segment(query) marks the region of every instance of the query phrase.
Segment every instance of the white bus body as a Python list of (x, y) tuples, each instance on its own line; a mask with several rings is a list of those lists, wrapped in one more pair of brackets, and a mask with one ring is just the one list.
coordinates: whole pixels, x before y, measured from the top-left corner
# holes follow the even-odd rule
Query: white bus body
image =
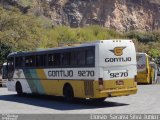
[[(135, 77), (137, 73), (136, 62), (136, 53), (134, 43), (130, 40), (101, 40), (99, 41), (82, 44), (78, 46), (64, 47), (39, 51), (28, 52), (12, 53), (8, 56), (8, 66), (10, 71), (8, 71), (9, 76), (8, 81), (8, 90), (26, 93), (33, 93), (50, 95), (63, 96), (68, 96), (69, 92), (72, 93), (72, 96), (82, 98), (91, 98), (95, 99), (133, 94), (137, 93), (137, 86), (135, 81)], [(38, 66), (38, 60), (42, 55), (41, 61), (45, 61), (43, 67), (42, 65)], [(68, 88), (65, 86), (69, 86)]]

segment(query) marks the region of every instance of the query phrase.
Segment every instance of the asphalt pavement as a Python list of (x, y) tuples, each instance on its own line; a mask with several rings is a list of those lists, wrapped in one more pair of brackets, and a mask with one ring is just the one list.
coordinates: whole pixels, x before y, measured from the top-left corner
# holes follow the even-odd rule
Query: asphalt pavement
[(65, 100), (61, 97), (43, 96), (27, 95), (21, 96), (21, 97), (16, 95), (16, 92), (11, 92), (6, 89), (8, 88), (0, 88), (0, 113), (24, 114), (73, 114), (77, 114), (86, 113), (84, 114), (90, 113), (88, 114), (94, 113), (105, 114), (109, 113), (113, 114), (114, 113), (121, 114), (125, 113), (136, 114), (144, 113), (153, 114), (160, 114), (160, 85), (158, 84), (154, 84), (152, 85), (138, 85), (138, 93), (134, 95), (118, 97), (111, 98), (107, 98), (104, 102), (98, 103), (93, 102), (88, 100), (84, 100), (76, 99), (74, 102), (70, 103), (65, 102)]

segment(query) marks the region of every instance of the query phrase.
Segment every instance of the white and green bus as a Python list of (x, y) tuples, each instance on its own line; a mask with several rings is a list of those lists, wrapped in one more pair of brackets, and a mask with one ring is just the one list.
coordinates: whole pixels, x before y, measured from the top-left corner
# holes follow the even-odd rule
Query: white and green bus
[(97, 100), (103, 100), (108, 97), (123, 96), (137, 93), (137, 85), (135, 81), (135, 77), (137, 73), (136, 62), (136, 53), (134, 43), (130, 40), (99, 40), (99, 41), (81, 44), (77, 46), (62, 47), (38, 51), (24, 52), (15, 52), (8, 55), (7, 62), (7, 74), (8, 78), (7, 85), (9, 91), (17, 91), (18, 94), (27, 93), (40, 94), (47, 95), (64, 96), (67, 100), (71, 100), (75, 97), (76, 98), (87, 98)]

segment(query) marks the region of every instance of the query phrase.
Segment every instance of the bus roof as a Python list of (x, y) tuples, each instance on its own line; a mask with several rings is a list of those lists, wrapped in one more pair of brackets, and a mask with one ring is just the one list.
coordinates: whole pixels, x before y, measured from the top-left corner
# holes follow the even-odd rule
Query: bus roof
[(43, 49), (32, 51), (27, 51), (13, 52), (8, 55), (8, 57), (15, 56), (24, 55), (29, 54), (27, 55), (31, 54), (35, 54), (37, 53), (41, 54), (42, 52), (42, 54), (50, 51), (57, 50), (64, 50), (70, 48), (76, 48), (81, 47), (94, 46), (98, 44), (106, 42), (110, 40), (111, 41), (116, 42), (129, 41), (133, 41), (129, 39), (110, 39), (108, 40), (99, 40), (91, 42), (85, 42), (75, 46), (67, 46), (52, 48)]

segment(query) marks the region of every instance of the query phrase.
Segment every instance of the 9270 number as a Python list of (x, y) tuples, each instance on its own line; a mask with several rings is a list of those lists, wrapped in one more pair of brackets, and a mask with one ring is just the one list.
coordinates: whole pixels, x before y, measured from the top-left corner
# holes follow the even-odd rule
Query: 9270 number
[(94, 77), (94, 71), (88, 71), (82, 70), (84, 71), (78, 71), (78, 76), (83, 77)]
[(118, 73), (110, 73), (110, 78), (114, 78), (123, 77), (128, 77), (128, 72), (120, 72)]

